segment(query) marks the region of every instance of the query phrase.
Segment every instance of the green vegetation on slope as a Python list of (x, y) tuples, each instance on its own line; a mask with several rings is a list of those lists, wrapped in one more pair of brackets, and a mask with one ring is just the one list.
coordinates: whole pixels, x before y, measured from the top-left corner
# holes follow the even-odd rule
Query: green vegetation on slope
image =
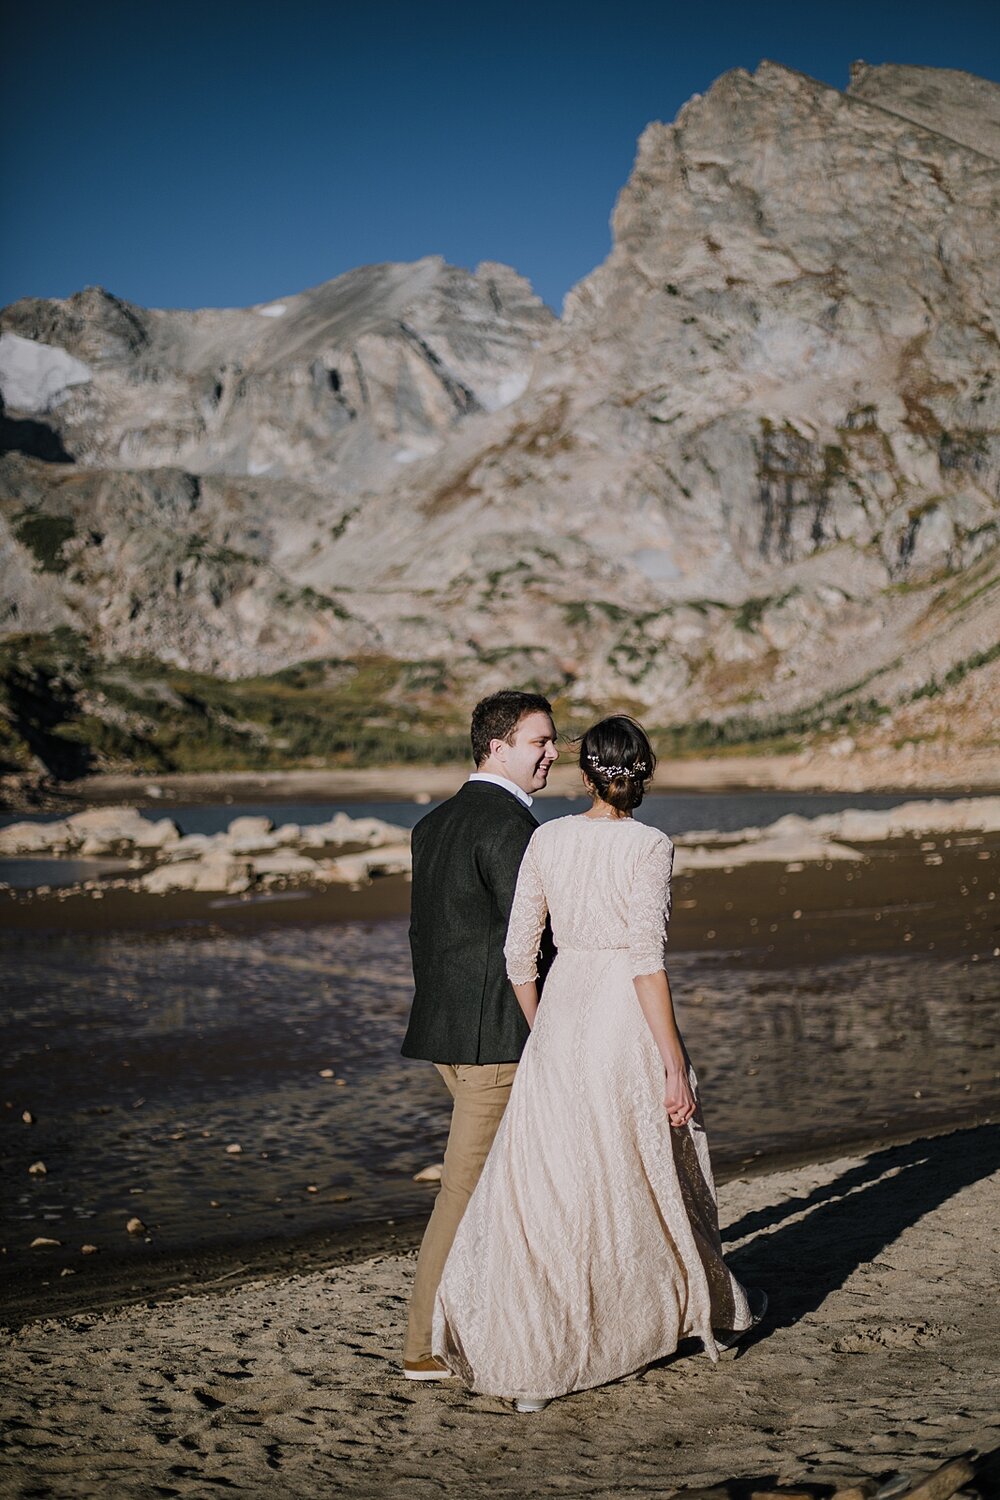
[(442, 663), (403, 664), (384, 658), (308, 661), (268, 676), (228, 681), (150, 660), (102, 661), (72, 631), (62, 630), (45, 637), (18, 637), (0, 643), (0, 768), (24, 771), (39, 762), (55, 776), (69, 778), (102, 769), (131, 767), (152, 772), (260, 769), (458, 760), (467, 756), (467, 729), (456, 721), (448, 675)]
[[(467, 716), (474, 689), (443, 659), (401, 663), (386, 657), (308, 660), (267, 676), (229, 681), (144, 658), (109, 662), (94, 656), (81, 637), (66, 628), (45, 636), (23, 636), (0, 642), (0, 771), (26, 771), (41, 768), (66, 780), (104, 769), (133, 769), (151, 773), (309, 768), (465, 761), (468, 755)], [(891, 711), (870, 689), (885, 667), (838, 692), (784, 714), (745, 714), (650, 727), (658, 755), (670, 757), (796, 752), (813, 739), (856, 730)], [(570, 700), (567, 683), (550, 684), (522, 682), (551, 696), (567, 754), (585, 726), (604, 711), (632, 712), (649, 721), (641, 706), (626, 699), (597, 706)], [(939, 682), (934, 679), (910, 692), (906, 701), (934, 696), (998, 657), (999, 644), (954, 665)], [(527, 652), (514, 653), (522, 670)]]

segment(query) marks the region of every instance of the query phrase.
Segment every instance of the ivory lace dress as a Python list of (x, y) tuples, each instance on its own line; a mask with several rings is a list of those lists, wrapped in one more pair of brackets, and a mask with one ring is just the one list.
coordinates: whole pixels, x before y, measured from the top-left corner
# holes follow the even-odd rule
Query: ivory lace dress
[(475, 1391), (502, 1396), (554, 1397), (614, 1380), (674, 1351), (682, 1337), (698, 1337), (713, 1360), (718, 1354), (712, 1329), (745, 1329), (753, 1322), (744, 1291), (723, 1262), (713, 1178), (700, 1110), (683, 1130), (670, 1127), (664, 1107), (665, 1070), (631, 981), (663, 968), (674, 846), (663, 833), (631, 820), (592, 819), (578, 814), (548, 822), (532, 835), (521, 867), (505, 947), (509, 977), (518, 984), (535, 978), (538, 946), (547, 910), (558, 950), (497, 1136), (449, 1254), (434, 1308), (433, 1352)]

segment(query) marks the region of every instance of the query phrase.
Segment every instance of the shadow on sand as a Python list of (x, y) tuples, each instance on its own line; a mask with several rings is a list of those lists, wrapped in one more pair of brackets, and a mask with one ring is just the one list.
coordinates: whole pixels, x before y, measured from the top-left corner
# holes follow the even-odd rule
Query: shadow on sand
[(776, 1328), (789, 1326), (817, 1308), (861, 1266), (876, 1260), (904, 1231), (967, 1186), (1000, 1169), (1000, 1126), (991, 1124), (915, 1141), (875, 1152), (831, 1182), (762, 1210), (749, 1213), (722, 1231), (725, 1244), (754, 1237), (726, 1258), (743, 1284), (764, 1286), (771, 1302), (764, 1323), (739, 1346), (745, 1349)]

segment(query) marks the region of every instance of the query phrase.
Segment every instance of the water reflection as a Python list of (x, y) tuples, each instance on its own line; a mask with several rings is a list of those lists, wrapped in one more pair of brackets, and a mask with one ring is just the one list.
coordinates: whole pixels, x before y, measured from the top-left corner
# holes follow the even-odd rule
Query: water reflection
[[(426, 1209), (429, 1191), (411, 1182), (413, 1173), (442, 1156), (449, 1100), (432, 1068), (400, 1059), (398, 1050), (412, 992), (405, 921), (226, 935), (203, 929), (179, 936), (59, 939), (7, 948), (5, 989), (9, 999), (0, 1033), (2, 1091), (5, 1267), (13, 1271), (36, 1234), (147, 1253), (143, 1240), (132, 1244), (123, 1227), (134, 1213), (149, 1227), (154, 1248), (181, 1248), (214, 1240), (267, 1236)], [(805, 1150), (861, 1132), (900, 1132), (929, 1118), (997, 1101), (999, 966), (905, 954), (763, 970), (716, 953), (674, 955), (670, 973), (701, 1082), (716, 1163), (738, 1164), (762, 1153)], [(28, 1167), (44, 1160), (46, 1175), (29, 1176)]]

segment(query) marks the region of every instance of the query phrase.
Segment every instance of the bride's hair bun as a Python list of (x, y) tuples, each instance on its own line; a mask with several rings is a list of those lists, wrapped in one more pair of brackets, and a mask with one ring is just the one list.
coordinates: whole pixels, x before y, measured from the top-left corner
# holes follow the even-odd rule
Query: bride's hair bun
[(655, 769), (656, 759), (649, 740), (641, 726), (628, 716), (617, 715), (603, 719), (585, 732), (581, 742), (579, 764), (602, 800), (621, 812), (629, 812), (640, 805)]

